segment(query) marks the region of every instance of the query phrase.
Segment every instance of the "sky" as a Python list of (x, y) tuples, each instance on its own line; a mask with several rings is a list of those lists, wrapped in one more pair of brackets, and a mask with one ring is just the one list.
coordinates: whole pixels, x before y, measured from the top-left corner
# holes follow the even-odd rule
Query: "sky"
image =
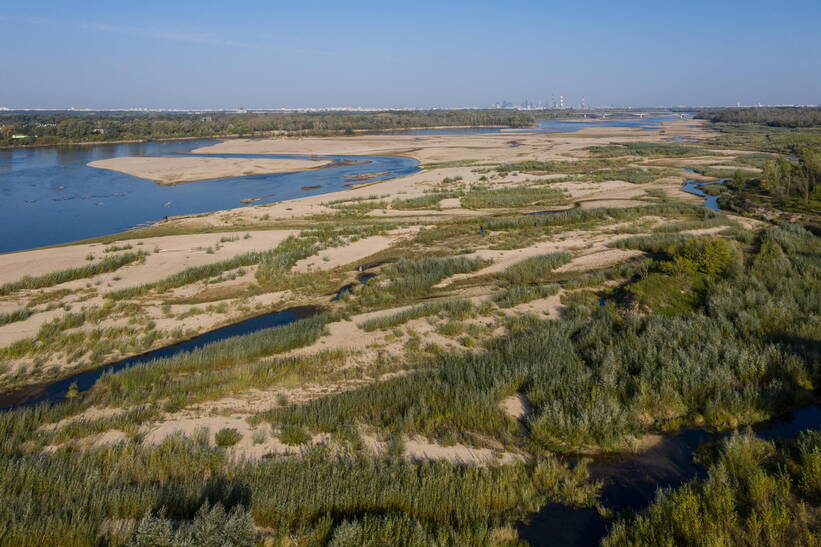
[(578, 105), (583, 96), (590, 105), (645, 106), (668, 105), (821, 104), (821, 0), (723, 0), (676, 2), (640, 1), (497, 1), (335, 2), (167, 0), (69, 2), (68, 1), (0, 2), (0, 108), (243, 108), (354, 107), (487, 107), (498, 101), (547, 101), (563, 93), (569, 105)]

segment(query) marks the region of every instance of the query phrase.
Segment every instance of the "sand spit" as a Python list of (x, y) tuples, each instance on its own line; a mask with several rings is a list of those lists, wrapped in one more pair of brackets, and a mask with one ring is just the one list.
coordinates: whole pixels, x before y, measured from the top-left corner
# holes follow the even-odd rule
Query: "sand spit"
[(326, 166), (332, 163), (324, 160), (246, 158), (178, 157), (177, 157), (122, 157), (95, 161), (87, 164), (92, 167), (112, 170), (138, 177), (152, 180), (161, 185), (173, 185), (181, 183), (241, 176), (301, 171)]

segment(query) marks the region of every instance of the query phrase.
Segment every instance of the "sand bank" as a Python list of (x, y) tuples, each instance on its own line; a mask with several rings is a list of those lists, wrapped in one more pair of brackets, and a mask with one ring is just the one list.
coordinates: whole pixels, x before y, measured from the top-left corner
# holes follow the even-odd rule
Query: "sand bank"
[(122, 157), (95, 161), (87, 164), (92, 167), (113, 170), (141, 178), (152, 180), (162, 185), (173, 185), (181, 183), (241, 176), (302, 171), (328, 165), (329, 161), (323, 160), (244, 158), (179, 157)]

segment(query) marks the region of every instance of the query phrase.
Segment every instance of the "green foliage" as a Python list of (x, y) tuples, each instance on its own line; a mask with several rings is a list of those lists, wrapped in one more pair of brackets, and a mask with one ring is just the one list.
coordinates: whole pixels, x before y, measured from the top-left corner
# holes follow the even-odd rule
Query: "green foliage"
[(366, 321), (359, 325), (365, 331), (370, 332), (379, 329), (387, 329), (395, 327), (414, 319), (431, 316), (443, 313), (450, 317), (460, 319), (468, 316), (473, 313), (474, 309), (473, 305), (467, 300), (446, 300), (448, 301), (433, 302), (424, 304), (410, 308), (394, 314), (375, 318)]
[[(354, 113), (350, 112), (300, 113), (235, 113), (213, 112), (204, 117), (201, 113), (123, 113), (101, 112), (77, 113), (60, 112), (48, 113), (18, 113), (0, 114), (0, 145), (58, 144), (62, 143), (129, 140), (138, 139), (199, 138), (230, 135), (245, 136), (272, 134), (298, 136), (350, 135), (357, 131), (384, 131), (443, 126), (481, 126), (526, 127), (551, 114), (539, 113), (506, 110), (407, 111)], [(37, 138), (24, 139), (20, 142), (10, 138), (14, 134), (37, 135)]]
[(500, 278), (513, 285), (521, 285), (535, 282), (542, 279), (548, 274), (557, 268), (572, 261), (572, 255), (568, 252), (555, 252), (543, 255), (531, 257), (514, 264), (498, 275)]
[(720, 429), (755, 422), (784, 411), (810, 393), (821, 379), (819, 347), (821, 328), (813, 318), (819, 313), (818, 282), (818, 238), (797, 227), (769, 228), (760, 238), (772, 248), (788, 248), (787, 269), (771, 258), (758, 256), (746, 274), (735, 278), (716, 278), (705, 287), (699, 306), (683, 317), (645, 316), (616, 311), (611, 305), (591, 310), (584, 305), (571, 308), (563, 321), (539, 321), (530, 319), (508, 326), (511, 334), (490, 344), (486, 352), (468, 355), (442, 354), (419, 372), (310, 402), (303, 406), (272, 410), (265, 416), (275, 425), (296, 423), (314, 431), (334, 431), (347, 424), (364, 422), (385, 429), (443, 439), (477, 432), (505, 443), (515, 442), (518, 431), (496, 404), (514, 391), (524, 392), (533, 407), (528, 419), (531, 440), (547, 448), (567, 451), (584, 445), (619, 446), (627, 436), (688, 423), (703, 423)]
[(311, 440), (311, 436), (298, 426), (290, 424), (283, 427), (281, 433), (279, 434), (279, 438), (284, 444), (293, 446), (302, 445)]
[(215, 433), (215, 442), (218, 447), (229, 447), (238, 443), (242, 438), (242, 434), (238, 430), (231, 428), (224, 428)]
[(89, 404), (110, 405), (121, 405), (127, 402), (135, 404), (161, 400), (178, 395), (186, 395), (189, 401), (210, 396), (215, 398), (241, 386), (258, 386), (276, 379), (278, 369), (287, 369), (297, 366), (298, 362), (257, 362), (252, 366), (245, 366), (262, 358), (311, 344), (325, 332), (325, 325), (332, 317), (325, 315), (319, 315), (283, 326), (269, 328), (247, 335), (219, 341), (195, 350), (141, 364), (115, 374), (102, 376), (87, 396)]
[(756, 124), (794, 128), (799, 127), (814, 127), (821, 126), (821, 108), (813, 107), (766, 107), (762, 108), (728, 108), (704, 111), (695, 117), (705, 119), (715, 123), (733, 123)]
[(596, 157), (609, 158), (628, 156), (655, 157), (685, 157), (710, 155), (714, 152), (695, 146), (690, 146), (668, 143), (650, 143), (637, 142), (633, 143), (613, 144), (605, 146), (593, 146), (588, 148)]
[(620, 160), (600, 159), (591, 159), (587, 160), (567, 161), (549, 161), (527, 160), (503, 164), (496, 168), (499, 173), (504, 174), (516, 172), (520, 172), (538, 174), (583, 174), (602, 169), (611, 169), (625, 167), (625, 162)]
[(557, 284), (538, 284), (536, 285), (514, 285), (496, 292), (493, 297), (493, 301), (501, 308), (508, 308), (537, 299), (544, 298), (557, 294), (560, 288)]
[(602, 544), (607, 547), (662, 545), (721, 545), (734, 544), (778, 547), (788, 545), (815, 545), (818, 539), (818, 523), (821, 518), (819, 481), (821, 465), (821, 432), (808, 430), (797, 441), (778, 448), (771, 443), (760, 440), (750, 433), (735, 434), (723, 442), (721, 456), (710, 466), (706, 480), (692, 482), (677, 490), (661, 490), (651, 507), (634, 518), (624, 517), (617, 521)]
[(31, 290), (45, 288), (75, 280), (115, 271), (124, 266), (134, 262), (143, 260), (147, 253), (141, 251), (136, 253), (127, 253), (106, 257), (96, 263), (85, 266), (54, 272), (36, 277), (26, 276), (17, 281), (4, 284), (0, 288), (0, 297), (22, 289)]
[(668, 177), (676, 173), (673, 171), (662, 169), (644, 169), (632, 167), (630, 168), (598, 171), (594, 175), (595, 180), (602, 181), (619, 180), (629, 182), (636, 184), (643, 184), (653, 182), (660, 178)]
[(458, 192), (438, 192), (421, 195), (417, 197), (405, 199), (397, 199), (390, 203), (393, 209), (404, 210), (429, 209), (437, 209), (440, 201), (444, 199), (460, 197), (462, 194)]
[(470, 209), (497, 208), (509, 208), (531, 206), (544, 206), (565, 203), (566, 197), (565, 191), (547, 186), (537, 187), (525, 187), (519, 186), (506, 188), (477, 188), (473, 189), (462, 197), (461, 202), (463, 207)]
[(384, 279), (377, 282), (370, 282), (364, 286), (359, 294), (358, 303), (362, 306), (382, 306), (417, 297), (427, 296), (433, 286), (439, 282), (455, 274), (474, 271), (486, 265), (485, 261), (465, 257), (445, 258), (428, 257), (430, 258), (410, 259), (404, 258), (386, 268), (383, 272)]
[[(252, 525), (263, 528), (281, 542), (296, 537), (314, 537), (313, 543), (325, 543), (331, 539), (349, 537), (351, 526), (381, 539), (390, 527), (371, 525), (382, 516), (412, 520), (411, 529), (420, 527), (437, 537), (452, 537), (456, 544), (488, 544), (493, 529), (509, 519), (520, 517), (549, 501), (573, 504), (591, 504), (595, 489), (586, 484), (587, 475), (583, 466), (571, 472), (554, 458), (538, 459), (532, 463), (484, 467), (454, 465), (446, 462), (410, 464), (400, 459), (387, 461), (355, 456), (335, 456), (330, 450), (313, 450), (298, 458), (277, 458), (255, 462), (231, 462), (222, 450), (205, 447), (179, 437), (171, 437), (155, 448), (131, 443), (79, 452), (0, 458), (0, 487), (5, 497), (0, 509), (0, 542), (16, 546), (124, 544), (130, 541), (135, 545), (173, 544), (183, 539), (197, 545), (245, 545), (256, 539)], [(139, 518), (134, 530), (110, 525)], [(233, 508), (227, 514), (219, 505)], [(390, 536), (391, 544), (403, 538)], [(408, 528), (401, 526), (393, 530), (400, 532)]]
[(502, 218), (488, 222), (485, 227), (490, 230), (524, 229), (542, 227), (576, 226), (607, 221), (625, 221), (646, 216), (712, 218), (716, 214), (703, 207), (680, 203), (664, 203), (637, 207), (617, 208), (574, 209), (539, 215), (521, 215)]
[(0, 313), (0, 326), (15, 322), (24, 320), (33, 315), (34, 311), (29, 308), (23, 308), (10, 312)]
[(741, 267), (741, 255), (738, 249), (731, 243), (724, 239), (713, 237), (700, 237), (687, 240), (668, 250), (677, 266), (683, 270), (691, 272), (700, 272), (712, 276), (725, 276), (737, 273)]
[(673, 274), (652, 272), (643, 279), (628, 285), (625, 290), (627, 297), (641, 307), (663, 315), (685, 315), (695, 312), (703, 303), (705, 284), (705, 276), (697, 274), (684, 272)]
[(252, 516), (245, 508), (240, 505), (234, 507), (230, 512), (226, 512), (221, 504), (217, 503), (211, 508), (207, 502), (200, 507), (192, 521), (180, 524), (150, 513), (140, 519), (133, 535), (128, 543), (129, 547), (150, 547), (188, 545), (207, 547), (250, 547), (256, 545), (257, 534)]

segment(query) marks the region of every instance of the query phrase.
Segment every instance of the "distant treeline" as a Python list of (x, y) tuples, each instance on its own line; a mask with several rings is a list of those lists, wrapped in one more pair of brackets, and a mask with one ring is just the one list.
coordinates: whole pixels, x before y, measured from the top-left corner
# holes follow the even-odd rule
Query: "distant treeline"
[(821, 127), (821, 108), (815, 107), (754, 107), (752, 108), (730, 108), (710, 110), (699, 113), (696, 117), (714, 122), (729, 123), (749, 123), (762, 124), (771, 126), (796, 128), (801, 127)]
[(25, 112), (0, 115), (0, 146), (37, 144), (42, 145), (103, 141), (136, 140), (222, 136), (247, 136), (275, 133), (305, 136), (316, 136), (365, 131), (394, 130), (442, 126), (484, 126), (527, 127), (540, 118), (568, 116), (568, 112), (527, 112), (511, 110), (467, 110), (437, 111), (392, 111), (363, 113), (339, 112), (307, 113), (136, 113), (102, 112), (75, 113), (67, 112)]

